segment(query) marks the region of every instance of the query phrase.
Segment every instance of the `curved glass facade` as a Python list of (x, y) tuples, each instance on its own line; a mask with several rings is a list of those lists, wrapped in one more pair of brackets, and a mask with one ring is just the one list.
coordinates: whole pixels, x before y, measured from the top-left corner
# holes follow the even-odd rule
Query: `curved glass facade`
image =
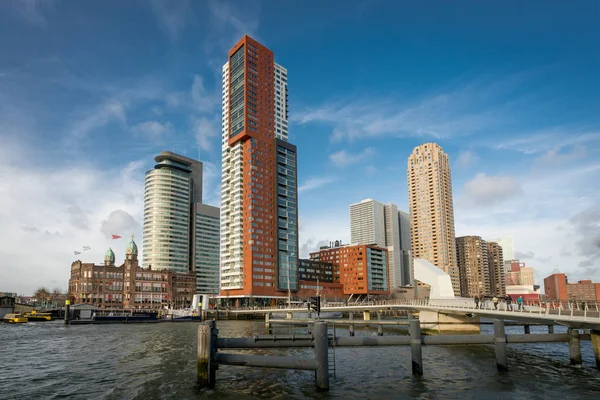
[(190, 218), (192, 198), (190, 172), (184, 170), (181, 164), (175, 163), (171, 160), (165, 160), (160, 162), (156, 168), (147, 172), (145, 178), (144, 215), (143, 266), (155, 270), (166, 269), (184, 273), (190, 270)]

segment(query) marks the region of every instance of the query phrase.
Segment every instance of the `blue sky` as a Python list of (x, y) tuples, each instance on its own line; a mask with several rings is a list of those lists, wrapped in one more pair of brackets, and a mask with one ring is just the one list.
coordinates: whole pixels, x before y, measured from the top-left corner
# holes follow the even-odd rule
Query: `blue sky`
[(572, 4), (556, 1), (505, 2), (385, 1), (134, 1), (124, 2), (30, 1), (0, 1), (0, 290), (29, 293), (40, 285), (65, 288), (74, 251), (87, 244), (93, 248), (80, 257), (87, 262), (99, 262), (109, 244), (122, 259), (126, 241), (109, 242), (109, 233), (134, 234), (141, 245), (143, 175), (159, 151), (168, 150), (201, 159), (205, 164), (205, 202), (219, 205), (220, 147), (220, 70), (228, 51), (243, 34), (249, 34), (274, 51), (277, 62), (289, 69), (290, 141), (299, 146), (300, 242), (303, 256), (324, 240), (349, 240), (348, 204), (367, 198), (394, 203), (406, 211), (406, 161), (414, 146), (431, 140), (440, 144), (451, 157), (457, 235), (513, 236), (519, 257), (535, 268), (537, 283), (553, 271), (567, 272), (571, 280), (590, 278), (600, 280), (600, 110), (597, 94), (600, 90), (599, 3), (582, 1)]

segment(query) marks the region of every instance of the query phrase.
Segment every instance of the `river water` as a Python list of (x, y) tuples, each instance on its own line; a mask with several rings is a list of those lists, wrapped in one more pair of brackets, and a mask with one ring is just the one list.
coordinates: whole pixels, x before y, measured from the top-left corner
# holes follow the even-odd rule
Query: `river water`
[[(0, 323), (0, 399), (198, 399), (317, 399), (334, 398), (395, 399), (404, 398), (445, 399), (600, 399), (600, 372), (596, 370), (590, 341), (582, 341), (583, 369), (570, 368), (567, 344), (544, 344), (508, 345), (509, 372), (501, 374), (496, 370), (493, 346), (427, 346), (423, 348), (424, 376), (418, 379), (411, 374), (410, 347), (336, 348), (336, 378), (330, 381), (331, 391), (319, 394), (314, 387), (314, 372), (304, 371), (254, 369), (246, 367), (221, 366), (217, 372), (217, 384), (215, 390), (199, 389), (195, 386), (196, 364), (197, 323), (65, 326), (59, 321), (43, 323), (30, 323), (17, 326)], [(264, 332), (264, 324), (257, 321), (218, 321), (219, 335), (223, 337), (245, 337)], [(254, 350), (258, 354), (288, 354), (288, 349)], [(312, 349), (289, 350), (298, 354), (312, 355)], [(546, 332), (545, 327), (531, 327), (532, 334)], [(357, 335), (376, 335), (372, 330), (357, 330)], [(522, 333), (522, 327), (509, 327), (508, 333)], [(348, 335), (347, 329), (338, 328), (336, 335)], [(402, 333), (386, 327), (385, 335)], [(482, 331), (491, 332), (491, 326), (483, 326)], [(564, 331), (557, 327), (556, 333)]]

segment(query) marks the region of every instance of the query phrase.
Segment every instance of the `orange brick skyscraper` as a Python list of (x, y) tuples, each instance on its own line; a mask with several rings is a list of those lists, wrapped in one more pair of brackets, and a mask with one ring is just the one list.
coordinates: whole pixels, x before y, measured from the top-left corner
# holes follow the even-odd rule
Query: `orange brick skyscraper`
[(221, 226), (220, 284), (221, 295), (240, 304), (260, 302), (266, 303), (287, 297), (288, 291), (298, 291), (297, 261), (298, 257), (297, 186), (296, 147), (288, 143), (288, 117), (287, 70), (274, 62), (273, 52), (248, 36), (244, 36), (229, 52), (228, 62), (223, 66)]

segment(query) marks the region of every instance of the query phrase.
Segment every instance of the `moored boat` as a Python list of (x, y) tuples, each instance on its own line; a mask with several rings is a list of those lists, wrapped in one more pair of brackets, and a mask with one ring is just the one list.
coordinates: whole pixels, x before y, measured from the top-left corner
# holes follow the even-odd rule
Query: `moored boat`
[(34, 321), (51, 321), (52, 317), (50, 313), (39, 313), (34, 310), (35, 311), (28, 312), (24, 314), (24, 318), (25, 316), (27, 318), (29, 322)]
[(18, 313), (9, 313), (11, 314), (6, 314), (2, 319), (3, 322), (10, 323), (26, 323), (28, 322), (28, 318), (24, 317), (22, 314)]

